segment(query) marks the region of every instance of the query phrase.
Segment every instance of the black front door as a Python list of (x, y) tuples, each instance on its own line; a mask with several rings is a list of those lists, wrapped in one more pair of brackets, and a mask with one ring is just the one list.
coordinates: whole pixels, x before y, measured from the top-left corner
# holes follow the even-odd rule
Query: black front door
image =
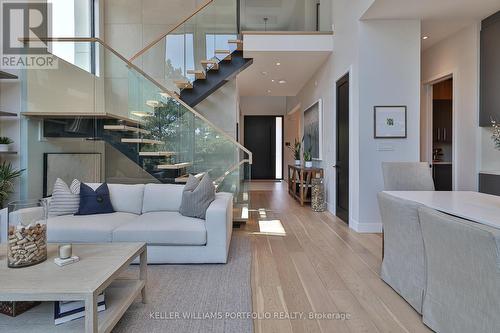
[(270, 116), (245, 116), (244, 121), (244, 144), (253, 154), (253, 163), (251, 169), (251, 179), (275, 179), (276, 175), (276, 117)]
[(336, 152), (337, 150), (335, 170), (336, 168), (336, 215), (345, 222), (349, 223), (349, 136), (349, 73), (336, 82), (336, 90), (337, 102), (336, 106), (337, 112), (337, 138)]

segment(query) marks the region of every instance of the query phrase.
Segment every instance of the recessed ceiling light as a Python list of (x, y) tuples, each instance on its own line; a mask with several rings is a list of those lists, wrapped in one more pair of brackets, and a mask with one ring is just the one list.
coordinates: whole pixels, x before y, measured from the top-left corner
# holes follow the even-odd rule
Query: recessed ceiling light
[(268, 72), (264, 71), (263, 71), (260, 73), (264, 76), (268, 75)]
[(428, 36), (423, 36), (423, 38), (421, 39), (425, 40), (429, 38)]
[(273, 79), (271, 79), (271, 82), (275, 82), (275, 80)]
[(268, 95), (270, 92), (271, 94), (271, 90), (267, 90)]
[(280, 62), (276, 62), (276, 66), (280, 66), (282, 64)]
[(280, 80), (277, 82), (280, 84), (285, 84), (286, 82), (286, 80), (282, 80), (284, 79)]

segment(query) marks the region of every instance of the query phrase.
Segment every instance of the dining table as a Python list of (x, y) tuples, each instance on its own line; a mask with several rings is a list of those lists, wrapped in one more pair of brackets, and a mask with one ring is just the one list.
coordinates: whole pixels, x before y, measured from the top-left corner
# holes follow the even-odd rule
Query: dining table
[(385, 191), (383, 192), (398, 198), (415, 202), (444, 213), (468, 220), (486, 225), (495, 228), (500, 229), (500, 196), (493, 195), (471, 191)]

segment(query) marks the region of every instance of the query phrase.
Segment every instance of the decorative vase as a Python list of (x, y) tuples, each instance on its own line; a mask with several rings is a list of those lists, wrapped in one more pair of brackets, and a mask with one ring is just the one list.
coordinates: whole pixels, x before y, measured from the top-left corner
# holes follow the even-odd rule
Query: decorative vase
[(0, 144), (0, 152), (8, 152), (9, 150), (9, 146), (11, 145), (7, 144)]
[(16, 201), (8, 204), (8, 267), (15, 268), (30, 266), (43, 262), (47, 259), (47, 216), (48, 212), (47, 201), (43, 199), (41, 200)]
[(301, 164), (301, 160), (295, 160), (295, 166), (300, 166)]
[(325, 191), (323, 178), (313, 178), (312, 180), (311, 205), (312, 210), (316, 212), (322, 212), (326, 210)]
[(312, 166), (312, 161), (305, 161), (305, 167), (308, 168), (312, 168), (313, 164)]

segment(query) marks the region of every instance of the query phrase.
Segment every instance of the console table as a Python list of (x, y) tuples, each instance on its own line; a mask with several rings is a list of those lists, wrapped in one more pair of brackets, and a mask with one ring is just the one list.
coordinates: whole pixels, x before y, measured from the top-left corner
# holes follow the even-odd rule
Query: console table
[(310, 195), (309, 197), (311, 186), (312, 188), (311, 182), (313, 178), (323, 178), (324, 173), (322, 168), (306, 168), (302, 166), (288, 165), (288, 186), (289, 194), (293, 196), (297, 200), (300, 202), (301, 206), (304, 206), (304, 203), (308, 203), (311, 202)]

